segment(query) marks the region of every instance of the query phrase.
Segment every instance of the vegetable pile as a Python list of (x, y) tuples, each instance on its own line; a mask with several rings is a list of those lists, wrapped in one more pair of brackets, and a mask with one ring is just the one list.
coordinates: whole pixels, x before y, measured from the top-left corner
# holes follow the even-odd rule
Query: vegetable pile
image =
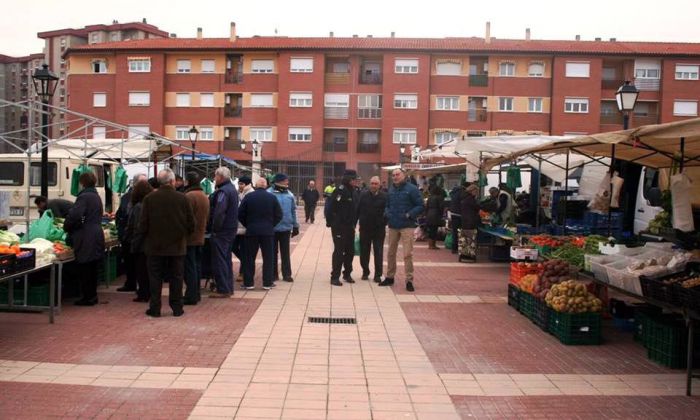
[(549, 307), (559, 312), (574, 313), (601, 312), (602, 307), (602, 301), (587, 291), (586, 286), (582, 283), (577, 282), (573, 280), (569, 280), (562, 283), (552, 286), (551, 290), (546, 294), (545, 301)]
[(547, 294), (554, 285), (560, 283), (569, 279), (570, 269), (569, 265), (567, 262), (560, 260), (549, 260), (544, 263), (542, 273), (537, 282), (533, 285), (532, 293), (537, 297), (541, 299), (545, 298)]

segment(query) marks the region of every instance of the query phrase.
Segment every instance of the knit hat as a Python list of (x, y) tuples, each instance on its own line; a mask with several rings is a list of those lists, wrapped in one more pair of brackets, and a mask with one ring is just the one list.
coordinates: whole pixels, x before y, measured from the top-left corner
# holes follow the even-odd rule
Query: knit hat
[(252, 181), (251, 177), (244, 175), (245, 176), (241, 176), (238, 180), (239, 184), (249, 185), (253, 182)]
[(359, 179), (359, 177), (356, 171), (351, 169), (346, 169), (343, 174), (343, 178), (347, 178), (352, 180), (357, 179)]
[(274, 183), (278, 183), (289, 179), (287, 175), (282, 173), (277, 173), (273, 178), (272, 182)]

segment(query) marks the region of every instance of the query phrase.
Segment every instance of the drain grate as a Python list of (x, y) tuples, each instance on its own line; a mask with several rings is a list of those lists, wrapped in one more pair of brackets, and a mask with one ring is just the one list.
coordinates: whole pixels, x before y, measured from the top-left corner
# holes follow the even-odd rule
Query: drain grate
[(309, 317), (308, 320), (309, 323), (315, 323), (336, 324), (356, 324), (356, 318), (342, 317)]

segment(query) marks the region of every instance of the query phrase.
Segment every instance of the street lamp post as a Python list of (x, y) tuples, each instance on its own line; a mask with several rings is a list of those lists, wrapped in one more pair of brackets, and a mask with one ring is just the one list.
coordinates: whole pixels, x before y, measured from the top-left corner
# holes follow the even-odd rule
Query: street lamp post
[[(257, 176), (261, 176), (261, 156), (262, 152), (263, 144), (256, 139), (251, 141), (252, 167), (254, 178), (257, 174)], [(246, 142), (241, 140), (241, 148), (244, 152), (246, 148)]]
[(191, 166), (194, 167), (195, 159), (195, 151), (196, 143), (198, 139), (199, 132), (195, 126), (193, 125), (189, 131), (188, 133), (190, 142), (191, 142)]
[(616, 93), (616, 99), (618, 108), (623, 114), (623, 129), (629, 129), (629, 113), (634, 110), (638, 98), (639, 92), (637, 88), (628, 81), (625, 81), (625, 84), (618, 89)]
[(37, 68), (33, 73), (32, 78), (36, 93), (40, 97), (42, 104), (42, 128), (41, 151), (41, 172), (40, 181), (41, 195), (48, 198), (48, 157), (49, 117), (49, 103), (55, 92), (59, 78), (52, 72), (49, 69), (47, 64), (43, 64), (41, 69)]
[(399, 164), (402, 165), (404, 160), (404, 156), (406, 149), (406, 147), (402, 140), (399, 148), (400, 155)]

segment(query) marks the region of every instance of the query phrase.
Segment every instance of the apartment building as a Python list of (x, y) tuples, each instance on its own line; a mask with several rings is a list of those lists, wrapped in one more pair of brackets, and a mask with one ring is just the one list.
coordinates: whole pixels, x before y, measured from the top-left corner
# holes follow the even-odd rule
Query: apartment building
[[(301, 176), (325, 178), (347, 167), (356, 169), (365, 176), (377, 172), (379, 166), (398, 162), (400, 144), (432, 147), (456, 137), (537, 133), (556, 135), (621, 130), (623, 120), (615, 104), (615, 90), (628, 79), (642, 91), (631, 121), (631, 126), (698, 117), (700, 44), (562, 40), (503, 40), (490, 37), (429, 39), (339, 37), (311, 38), (267, 37), (238, 38), (232, 23), (230, 38), (158, 39), (85, 45), (68, 49), (65, 54), (68, 76), (68, 104), (71, 109), (134, 127), (132, 133), (156, 132), (189, 145), (187, 132), (193, 124), (201, 131), (197, 149), (226, 155), (239, 161), (249, 161), (251, 156), (240, 150), (241, 140), (264, 142), (263, 155), (266, 166)], [(105, 137), (104, 127), (93, 127), (93, 138)]]
[[(35, 95), (31, 77), (33, 70), (43, 62), (43, 54), (36, 54), (20, 57), (12, 57), (0, 54), (0, 98), (8, 101), (17, 102), (25, 101)], [(18, 147), (26, 147), (27, 129), (29, 121), (27, 113), (16, 107), (2, 106), (0, 110), (0, 132), (9, 133), (7, 137), (16, 138)], [(0, 152), (17, 152), (3, 140), (0, 144)], [(40, 122), (38, 114), (34, 123)]]

